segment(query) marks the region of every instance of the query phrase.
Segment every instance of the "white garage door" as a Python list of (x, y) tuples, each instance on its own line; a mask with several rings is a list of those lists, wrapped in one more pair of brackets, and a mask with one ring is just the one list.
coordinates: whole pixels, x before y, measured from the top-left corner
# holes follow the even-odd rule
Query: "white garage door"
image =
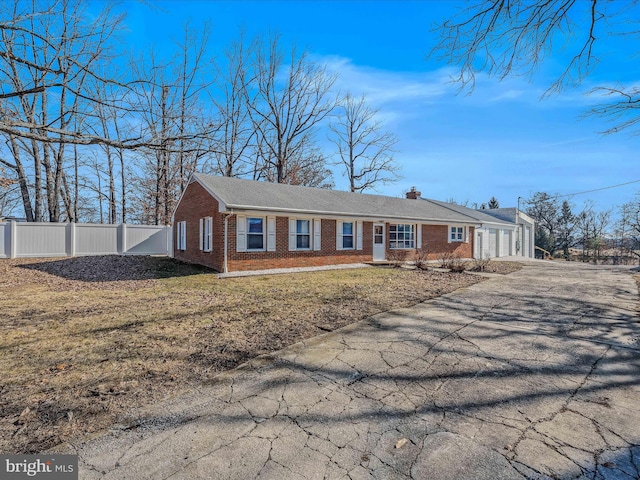
[(489, 229), (489, 233), (488, 250), (490, 258), (494, 258), (498, 256), (498, 250), (497, 252), (498, 243), (497, 239), (498, 239), (498, 229)]
[(500, 247), (501, 251), (501, 256), (507, 256), (511, 255), (511, 232), (508, 230), (503, 230), (502, 233), (502, 239)]

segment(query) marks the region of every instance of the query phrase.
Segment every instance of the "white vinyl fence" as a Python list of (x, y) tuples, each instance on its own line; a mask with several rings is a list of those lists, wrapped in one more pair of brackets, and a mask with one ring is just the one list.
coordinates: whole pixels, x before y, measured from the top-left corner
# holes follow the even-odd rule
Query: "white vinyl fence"
[(29, 223), (9, 221), (5, 223), (0, 223), (0, 258), (43, 257), (102, 255), (172, 255), (172, 226), (131, 225), (125, 224), (116, 225), (61, 223)]

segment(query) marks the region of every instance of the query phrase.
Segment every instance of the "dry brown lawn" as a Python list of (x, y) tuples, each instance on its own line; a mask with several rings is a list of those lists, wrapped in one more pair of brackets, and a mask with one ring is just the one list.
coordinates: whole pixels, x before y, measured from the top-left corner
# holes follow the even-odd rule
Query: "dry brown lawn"
[(165, 258), (131, 257), (88, 257), (58, 260), (42, 259), (0, 260), (0, 452), (34, 453), (106, 428), (134, 408), (156, 401), (212, 379), (217, 372), (228, 370), (252, 358), (386, 310), (411, 305), (478, 282), (480, 277), (464, 274), (413, 271), (404, 269), (374, 268), (221, 279), (204, 269)]

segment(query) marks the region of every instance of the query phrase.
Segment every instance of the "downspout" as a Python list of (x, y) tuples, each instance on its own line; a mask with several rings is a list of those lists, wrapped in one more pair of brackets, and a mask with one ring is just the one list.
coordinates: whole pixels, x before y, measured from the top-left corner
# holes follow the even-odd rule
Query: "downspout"
[(229, 216), (233, 215), (233, 209), (230, 213), (224, 214), (224, 240), (223, 269), (223, 273), (228, 273), (228, 220)]

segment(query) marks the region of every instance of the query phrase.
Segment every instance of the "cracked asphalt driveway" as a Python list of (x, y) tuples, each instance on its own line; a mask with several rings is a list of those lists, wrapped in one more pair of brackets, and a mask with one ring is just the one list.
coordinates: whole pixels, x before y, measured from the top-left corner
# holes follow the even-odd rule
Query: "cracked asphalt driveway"
[(506, 277), (494, 278), (446, 296), (413, 307), (386, 313), (284, 350), (216, 378), (212, 384), (136, 413), (138, 423), (110, 431), (87, 442), (67, 447), (80, 455), (80, 478), (135, 479), (237, 479), (406, 478), (429, 479), (619, 479), (640, 479), (640, 325), (638, 321), (638, 289), (627, 270), (578, 264), (536, 263)]

